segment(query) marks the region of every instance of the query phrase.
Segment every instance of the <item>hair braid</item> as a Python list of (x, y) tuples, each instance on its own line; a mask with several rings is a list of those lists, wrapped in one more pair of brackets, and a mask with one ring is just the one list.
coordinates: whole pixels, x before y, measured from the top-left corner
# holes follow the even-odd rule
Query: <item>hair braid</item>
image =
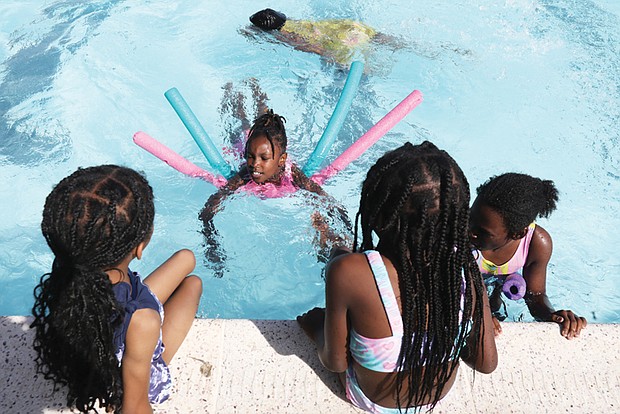
[(34, 345), (38, 370), (45, 378), (68, 387), (68, 405), (84, 412), (93, 410), (97, 401), (102, 407), (119, 411), (122, 403), (122, 378), (113, 343), (114, 330), (122, 321), (125, 309), (119, 309), (109, 278), (105, 272), (113, 268), (128, 256), (132, 249), (149, 237), (153, 225), (154, 211), (152, 190), (143, 176), (128, 168), (111, 165), (79, 169), (61, 181), (46, 198), (41, 227), (43, 234), (55, 257), (51, 272), (42, 276), (34, 291), (35, 301), (33, 308), (35, 334)]
[[(469, 213), (469, 186), (463, 173), (452, 158), (429, 142), (414, 146), (409, 143), (384, 155), (369, 171), (363, 185), (356, 222), (354, 249), (358, 246), (358, 222), (361, 229), (361, 250), (373, 249), (372, 232), (376, 233), (381, 241), (380, 252), (391, 260), (397, 270), (401, 297), (403, 327), (404, 331), (396, 380), (396, 394), (399, 408), (418, 407), (430, 402), (431, 410), (440, 398), (445, 384), (450, 379), (458, 365), (458, 359), (468, 333), (469, 314), (478, 322), (482, 317), (481, 300), (476, 301), (476, 309), (472, 310), (474, 294), (479, 299), (484, 292), (481, 279), (469, 247), (468, 229)], [(401, 393), (406, 383), (408, 392), (403, 399)]]
[(255, 121), (248, 134), (248, 138), (246, 142), (245, 149), (246, 159), (250, 142), (254, 139), (260, 137), (265, 137), (270, 143), (272, 152), (275, 157), (275, 146), (278, 146), (282, 153), (286, 152), (287, 146), (287, 138), (284, 124), (286, 120), (284, 117), (274, 113), (272, 109), (269, 109), (266, 113), (258, 117)]

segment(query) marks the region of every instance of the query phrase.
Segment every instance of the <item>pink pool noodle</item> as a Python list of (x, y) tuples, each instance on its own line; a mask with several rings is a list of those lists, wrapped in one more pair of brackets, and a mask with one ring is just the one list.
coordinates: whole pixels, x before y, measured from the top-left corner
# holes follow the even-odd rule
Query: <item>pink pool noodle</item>
[(220, 175), (217, 176), (204, 170), (186, 159), (147, 134), (141, 131), (134, 133), (133, 140), (136, 144), (163, 161), (180, 172), (189, 176), (201, 178), (213, 184), (219, 188), (225, 185), (228, 181)]
[(420, 91), (414, 90), (386, 115), (363, 135), (338, 157), (329, 165), (311, 177), (313, 181), (321, 186), (326, 180), (342, 170), (350, 163), (359, 157), (371, 146), (375, 143), (401, 120), (419, 104), (422, 100), (422, 95)]

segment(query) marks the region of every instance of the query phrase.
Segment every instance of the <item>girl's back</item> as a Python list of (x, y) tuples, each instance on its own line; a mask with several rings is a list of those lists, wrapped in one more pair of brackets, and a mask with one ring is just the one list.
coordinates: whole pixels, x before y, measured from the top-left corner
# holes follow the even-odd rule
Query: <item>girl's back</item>
[[(377, 282), (365, 253), (352, 253), (335, 259), (329, 265), (327, 277), (337, 279), (337, 290), (334, 294), (341, 295), (341, 299), (349, 304), (348, 313), (350, 324), (351, 336), (355, 339), (380, 339), (374, 343), (384, 348), (390, 348), (387, 352), (393, 354), (387, 359), (396, 360), (400, 352), (400, 344), (402, 336), (402, 322), (399, 328), (397, 320), (392, 327), (384, 303), (387, 298), (381, 296), (378, 289)], [(384, 407), (396, 407), (396, 380), (397, 374), (393, 372), (380, 372), (364, 367), (352, 354), (352, 363), (357, 376), (358, 385), (372, 401)], [(402, 304), (397, 271), (392, 263), (385, 255), (381, 255), (381, 260), (385, 268), (398, 310), (398, 314), (392, 315), (402, 319)], [(440, 395), (445, 396), (451, 388), (456, 376), (456, 369), (445, 384)], [(404, 381), (400, 394), (401, 401), (406, 400), (409, 390), (407, 386), (408, 381)], [(395, 331), (400, 331), (401, 335), (391, 341), (387, 339), (394, 335)], [(422, 404), (428, 404), (433, 401), (428, 397)], [(349, 342), (351, 353), (356, 353)], [(424, 331), (420, 335), (427, 335)], [(330, 281), (327, 285), (332, 286)]]
[[(359, 210), (356, 220), (355, 253), (336, 258), (329, 265), (326, 276), (326, 309), (324, 313), (324, 326), (320, 324), (320, 311), (314, 310), (298, 319), (308, 335), (318, 343), (320, 359), (327, 368), (342, 374), (348, 397), (353, 404), (368, 411), (380, 413), (397, 412), (399, 406), (431, 409), (451, 388), (461, 359), (479, 371), (490, 372), (496, 368), (497, 360), (491, 318), (481, 278), (471, 252), (468, 233), (469, 209), (469, 186), (461, 170), (452, 158), (429, 142), (414, 146), (408, 143), (380, 158), (369, 171), (363, 184)], [(361, 242), (358, 250), (358, 226), (360, 230)]]

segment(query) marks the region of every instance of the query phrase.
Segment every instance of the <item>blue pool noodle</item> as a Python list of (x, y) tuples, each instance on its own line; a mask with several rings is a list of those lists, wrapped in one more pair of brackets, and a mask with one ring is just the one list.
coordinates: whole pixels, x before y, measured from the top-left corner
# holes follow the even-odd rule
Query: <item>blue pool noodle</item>
[(310, 177), (318, 170), (326, 157), (338, 134), (343, 125), (345, 119), (351, 106), (353, 98), (357, 90), (363, 71), (364, 64), (360, 61), (354, 61), (352, 64), (344, 86), (337, 104), (325, 130), (311, 155), (302, 170), (306, 176)]
[(163, 93), (195, 141), (211, 166), (228, 179), (234, 174), (229, 164), (225, 161), (207, 133), (204, 129), (191, 109), (178, 90), (174, 87)]

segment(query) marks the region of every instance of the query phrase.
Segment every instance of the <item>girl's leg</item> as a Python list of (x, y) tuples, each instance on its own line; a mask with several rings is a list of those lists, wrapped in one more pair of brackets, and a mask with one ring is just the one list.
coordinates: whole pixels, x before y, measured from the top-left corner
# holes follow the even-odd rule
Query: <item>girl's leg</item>
[(148, 276), (143, 281), (157, 297), (163, 305), (168, 299), (181, 283), (195, 268), (195, 257), (192, 251), (184, 249), (175, 253)]
[(252, 92), (252, 93), (256, 107), (256, 117), (258, 117), (268, 112), (268, 108), (266, 102), (268, 98), (265, 92), (261, 89), (257, 79), (252, 77), (247, 82)]
[(162, 328), (162, 338), (165, 345), (163, 357), (168, 364), (188, 333), (196, 313), (202, 291), (202, 280), (196, 276), (186, 276), (195, 268), (195, 258), (193, 252), (186, 250), (179, 250), (146, 278), (144, 282), (158, 298), (164, 307), (164, 322)]
[(170, 363), (189, 331), (196, 315), (202, 292), (202, 282), (200, 278), (194, 275), (190, 275), (184, 279), (178, 288), (170, 297), (164, 305), (164, 322), (162, 328), (162, 338), (165, 348), (163, 358), (166, 363)]

